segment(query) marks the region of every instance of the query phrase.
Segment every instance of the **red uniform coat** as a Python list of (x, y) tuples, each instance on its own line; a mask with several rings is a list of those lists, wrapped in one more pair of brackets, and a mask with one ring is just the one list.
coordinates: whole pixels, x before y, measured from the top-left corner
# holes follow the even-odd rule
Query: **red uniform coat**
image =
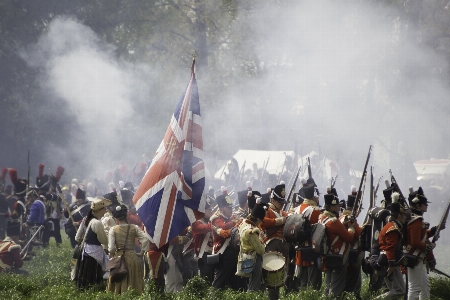
[[(212, 228), (212, 224), (205, 219), (201, 219), (196, 221), (191, 225), (193, 237), (194, 251), (195, 255), (198, 257), (200, 250), (204, 240), (207, 233), (211, 233)], [(214, 245), (212, 237), (210, 234), (210, 238), (207, 244), (206, 249), (210, 248), (211, 250)]]
[(407, 244), (405, 248), (406, 252), (413, 255), (419, 256), (423, 258), (425, 254), (426, 246), (429, 242), (428, 238), (432, 236), (431, 232), (432, 231), (428, 230), (429, 224), (423, 221), (423, 216), (413, 214), (412, 219), (408, 222), (407, 227)]
[(383, 227), (379, 235), (379, 246), (380, 250), (385, 252), (388, 261), (390, 266), (394, 266), (400, 257), (397, 257), (397, 253), (401, 248), (402, 239), (402, 235), (401, 228), (398, 223), (394, 221), (390, 221)]
[(230, 236), (231, 229), (235, 226), (235, 222), (229, 219), (224, 216), (219, 212), (217, 212), (210, 218), (212, 227), (212, 231), (214, 244), (214, 253), (217, 253), (221, 249), (225, 242)]
[(17, 244), (7, 237), (2, 241), (0, 241), (0, 261), (1, 259), (0, 266), (0, 273), (2, 273), (4, 268), (11, 269), (12, 267), (19, 268), (23, 267), (23, 261), (20, 255), (21, 246)]
[[(286, 218), (287, 214), (285, 211), (281, 210), (278, 211), (273, 204), (269, 203), (269, 207), (266, 213), (265, 217), (263, 221), (259, 226), (264, 232), (265, 230), (266, 235), (263, 240), (263, 244), (264, 242), (267, 246), (267, 243), (271, 240), (275, 238), (277, 239), (284, 240), (283, 233), (284, 225), (281, 221), (282, 217)], [(269, 235), (267, 234), (267, 230), (275, 226), (279, 226), (277, 230)]]

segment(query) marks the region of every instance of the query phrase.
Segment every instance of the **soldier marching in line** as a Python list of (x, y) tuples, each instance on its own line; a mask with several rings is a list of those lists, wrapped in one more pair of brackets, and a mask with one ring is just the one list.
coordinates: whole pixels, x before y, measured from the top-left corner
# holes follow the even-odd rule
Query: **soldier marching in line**
[(346, 275), (350, 245), (354, 238), (357, 228), (355, 223), (350, 221), (345, 225), (338, 220), (340, 210), (339, 199), (333, 194), (324, 194), (325, 205), (323, 214), (319, 218), (319, 222), (325, 225), (327, 238), (331, 242), (329, 252), (323, 259), (324, 263), (323, 269), (326, 273), (326, 283), (328, 292), (331, 296), (339, 298), (344, 290), (345, 286)]
[(224, 194), (217, 196), (216, 200), (219, 210), (211, 216), (210, 220), (212, 225), (212, 231), (214, 243), (213, 251), (213, 255), (219, 255), (220, 260), (215, 267), (215, 274), (212, 287), (217, 288), (225, 288), (228, 284), (232, 289), (237, 290), (240, 288), (244, 288), (239, 277), (235, 275), (238, 256), (238, 252), (233, 246), (231, 240), (231, 231), (236, 225), (239, 220), (232, 215), (233, 202), (226, 192)]
[[(322, 270), (318, 268), (317, 259), (318, 257), (314, 255), (309, 257), (305, 257), (301, 254), (312, 254), (311, 239), (309, 239), (302, 245), (296, 255), (297, 275), (301, 278), (300, 285), (301, 290), (309, 287), (315, 290), (320, 290), (322, 283)], [(304, 183), (298, 194), (302, 194), (304, 198), (303, 203), (296, 209), (295, 213), (300, 214), (306, 217), (311, 225), (315, 224), (319, 221), (319, 217), (322, 213), (319, 203), (319, 194), (317, 188), (312, 184), (305, 184)]]
[[(354, 293), (357, 299), (361, 299), (360, 293), (361, 293), (362, 280), (361, 275), (361, 263), (363, 254), (358, 244), (359, 236), (362, 230), (355, 219), (354, 222), (355, 234), (351, 243), (350, 244), (348, 265), (347, 267), (345, 284), (344, 291)], [(339, 219), (347, 228), (352, 214), (353, 208), (355, 204), (356, 198), (356, 187), (352, 185), (351, 189), (351, 193), (344, 202), (345, 207)]]
[(397, 201), (399, 196), (398, 192), (392, 195), (393, 200), (390, 206), (391, 215), (389, 221), (382, 229), (379, 235), (379, 241), (380, 255), (377, 263), (382, 267), (384, 271), (387, 275), (384, 279), (386, 285), (389, 291), (376, 298), (379, 299), (393, 299), (403, 297), (405, 293), (405, 284), (399, 263), (402, 256), (403, 234), (402, 229), (406, 221), (406, 215), (404, 207)]
[[(282, 254), (285, 260), (285, 269), (284, 282), (287, 276), (287, 266), (289, 262), (289, 250), (290, 244), (285, 241), (283, 236), (284, 226), (286, 222), (287, 213), (282, 210), (283, 205), (287, 203), (285, 199), (285, 184), (278, 184), (271, 193), (270, 199), (269, 208), (263, 221), (259, 226), (264, 232), (265, 237), (264, 237), (263, 241), (266, 246), (265, 248), (266, 252), (274, 251)], [(268, 290), (270, 300), (279, 299), (279, 287), (270, 287)]]
[(429, 241), (428, 238), (433, 237), (436, 231), (436, 227), (429, 228), (430, 224), (426, 222), (424, 222), (423, 213), (427, 211), (429, 202), (424, 193), (421, 187), (415, 192), (415, 198), (410, 197), (409, 203), (412, 214), (411, 219), (407, 224), (407, 242), (405, 248), (405, 252), (416, 257), (415, 265), (408, 266), (407, 270), (408, 274), (408, 300), (423, 299), (430, 299), (430, 285), (427, 273), (427, 267), (434, 269), (436, 262), (432, 256), (425, 257), (427, 252), (432, 253), (431, 250), (435, 248), (436, 244)]

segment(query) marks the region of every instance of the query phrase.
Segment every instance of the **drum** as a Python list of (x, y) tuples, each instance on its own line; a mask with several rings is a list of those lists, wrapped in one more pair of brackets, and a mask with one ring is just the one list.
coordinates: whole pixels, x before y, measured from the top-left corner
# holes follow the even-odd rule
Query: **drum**
[(274, 251), (264, 253), (263, 258), (262, 268), (263, 278), (267, 287), (270, 288), (276, 288), (280, 287), (284, 284), (285, 278), (285, 257), (281, 253)]
[(90, 203), (85, 203), (78, 207), (70, 213), (72, 213), (72, 216), (75, 222), (79, 222), (85, 217), (86, 217), (90, 209)]

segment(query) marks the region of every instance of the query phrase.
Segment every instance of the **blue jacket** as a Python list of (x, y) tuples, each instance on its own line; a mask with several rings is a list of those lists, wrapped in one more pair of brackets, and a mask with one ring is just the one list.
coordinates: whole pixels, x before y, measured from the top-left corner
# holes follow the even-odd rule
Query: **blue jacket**
[(32, 224), (43, 224), (45, 220), (45, 205), (42, 198), (37, 198), (32, 204), (30, 210), (30, 214), (27, 220), (27, 223)]

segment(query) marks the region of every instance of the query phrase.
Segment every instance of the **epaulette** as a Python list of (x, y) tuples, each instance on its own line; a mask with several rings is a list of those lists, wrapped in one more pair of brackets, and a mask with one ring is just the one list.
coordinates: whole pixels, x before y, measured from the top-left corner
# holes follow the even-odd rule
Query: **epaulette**
[(401, 230), (395, 222), (392, 222), (392, 225), (387, 229), (386, 234), (392, 231), (399, 231), (397, 232), (401, 233)]
[(418, 220), (423, 220), (423, 216), (417, 215), (412, 215), (411, 220), (409, 220), (407, 225), (409, 225), (414, 222)]
[(210, 221), (212, 222), (220, 216), (216, 213), (214, 214), (210, 217)]
[(16, 249), (20, 250), (21, 248), (21, 246), (16, 244), (15, 245), (11, 245), (8, 250), (8, 252), (11, 252)]

